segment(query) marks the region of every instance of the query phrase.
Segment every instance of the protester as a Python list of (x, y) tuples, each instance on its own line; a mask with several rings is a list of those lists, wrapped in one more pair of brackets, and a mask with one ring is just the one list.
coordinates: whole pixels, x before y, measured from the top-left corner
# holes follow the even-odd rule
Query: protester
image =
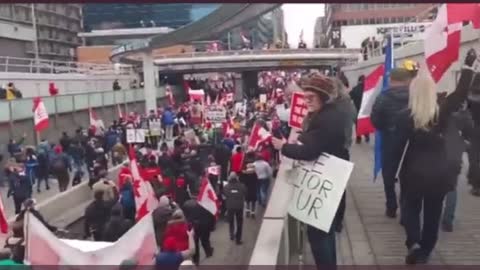
[(129, 219), (123, 215), (122, 206), (117, 203), (112, 209), (110, 219), (106, 222), (105, 227), (103, 234), (102, 240), (109, 242), (115, 242), (127, 232), (133, 225), (133, 220)]
[(111, 206), (108, 205), (104, 200), (104, 193), (101, 189), (94, 192), (94, 201), (86, 208), (84, 216), (84, 239), (89, 239), (92, 235), (94, 241), (102, 241), (105, 227), (108, 219), (109, 219)]
[[(427, 263), (437, 241), (443, 202), (446, 193), (454, 188), (457, 175), (461, 169), (462, 155), (465, 149), (463, 140), (452, 116), (466, 99), (469, 91), (474, 73), (472, 66), (478, 56), (472, 48), (467, 54), (461, 71), (460, 78), (455, 91), (446, 97), (442, 103), (438, 103), (436, 86), (428, 71), (424, 70), (420, 72), (410, 85), (410, 94), (408, 106), (409, 111), (401, 115), (398, 119), (398, 131), (406, 136), (406, 141), (404, 158), (400, 168), (400, 182), (402, 190), (402, 201), (404, 205), (404, 223), (407, 236), (406, 245), (408, 249), (408, 254), (405, 259), (407, 264), (422, 264)], [(423, 207), (423, 226), (421, 226), (420, 217)]]
[[(277, 150), (280, 150), (283, 155), (294, 160), (302, 160), (311, 161), (317, 159), (323, 153), (330, 154), (340, 158), (348, 160), (348, 149), (346, 149), (347, 141), (345, 129), (346, 125), (351, 125), (351, 115), (343, 109), (341, 103), (337, 101), (339, 94), (335, 82), (331, 79), (319, 73), (312, 73), (302, 78), (299, 85), (304, 91), (304, 99), (308, 110), (308, 114), (303, 123), (303, 133), (297, 138), (300, 144), (294, 143), (289, 143), (284, 139), (272, 138), (272, 143)], [(317, 267), (327, 267), (334, 268), (337, 264), (335, 237), (335, 233), (334, 229), (338, 220), (335, 216), (332, 227), (329, 232), (324, 232), (312, 226), (307, 225), (307, 235)]]
[(227, 212), (229, 225), (230, 238), (233, 242), (235, 240), (237, 245), (241, 245), (242, 243), (243, 217), (244, 207), (247, 191), (245, 185), (240, 182), (236, 173), (232, 172), (229, 177), (229, 182), (224, 188), (224, 193)]
[(188, 236), (189, 248), (186, 250), (180, 252), (176, 251), (176, 245), (174, 237), (168, 237), (165, 239), (163, 248), (161, 252), (155, 256), (155, 264), (158, 269), (169, 269), (176, 270), (179, 268), (183, 261), (190, 259), (195, 253), (195, 248), (193, 236), (193, 230), (188, 231)]
[(55, 153), (55, 156), (51, 162), (52, 166), (52, 172), (58, 180), (59, 186), (59, 191), (62, 192), (66, 191), (70, 181), (70, 177), (69, 170), (71, 173), (72, 169), (69, 157), (65, 154), (61, 146), (57, 145), (54, 149)]
[(381, 93), (376, 99), (372, 108), (371, 117), (372, 124), (377, 130), (382, 132), (382, 172), (386, 201), (386, 208), (385, 215), (390, 218), (394, 218), (398, 215), (396, 212), (398, 207), (397, 196), (395, 189), (396, 177), (397, 168), (402, 155), (403, 148), (406, 142), (403, 137), (397, 129), (397, 122), (399, 115), (407, 109), (409, 97), (408, 87), (412, 79), (412, 75), (408, 70), (401, 68), (391, 70), (389, 88)]

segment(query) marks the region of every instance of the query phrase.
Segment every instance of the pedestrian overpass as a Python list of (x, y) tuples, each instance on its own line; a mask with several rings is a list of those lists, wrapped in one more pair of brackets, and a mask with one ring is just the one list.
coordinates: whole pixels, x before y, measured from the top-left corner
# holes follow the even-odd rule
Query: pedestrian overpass
[[(229, 51), (207, 52), (198, 52), (164, 55), (157, 57), (152, 61), (160, 72), (183, 73), (201, 73), (221, 71), (224, 72), (233, 72), (254, 71), (274, 69), (293, 68), (314, 68), (322, 66), (335, 66), (356, 63), (361, 59), (361, 54), (360, 49), (333, 49), (320, 48), (316, 49), (283, 49), (261, 50), (245, 50)], [(141, 64), (142, 58), (139, 56), (129, 58), (131, 63)]]

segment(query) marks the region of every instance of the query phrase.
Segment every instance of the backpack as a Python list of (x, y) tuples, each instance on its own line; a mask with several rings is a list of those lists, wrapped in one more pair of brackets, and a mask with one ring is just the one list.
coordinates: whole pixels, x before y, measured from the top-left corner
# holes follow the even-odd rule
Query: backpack
[(52, 163), (52, 169), (58, 171), (56, 170), (61, 170), (65, 169), (65, 165), (62, 158), (60, 157), (58, 157), (54, 159)]

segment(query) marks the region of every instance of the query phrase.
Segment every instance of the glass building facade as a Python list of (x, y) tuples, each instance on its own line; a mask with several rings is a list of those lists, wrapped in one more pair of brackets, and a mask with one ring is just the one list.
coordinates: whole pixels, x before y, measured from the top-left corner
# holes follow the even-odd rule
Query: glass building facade
[(209, 14), (221, 5), (219, 4), (191, 4), (185, 3), (153, 4), (136, 4), (130, 3), (108, 4), (96, 4), (90, 3), (84, 5), (83, 9), (84, 23), (84, 30), (87, 32), (94, 30), (149, 27), (167, 27), (176, 29), (190, 23), (198, 20)]

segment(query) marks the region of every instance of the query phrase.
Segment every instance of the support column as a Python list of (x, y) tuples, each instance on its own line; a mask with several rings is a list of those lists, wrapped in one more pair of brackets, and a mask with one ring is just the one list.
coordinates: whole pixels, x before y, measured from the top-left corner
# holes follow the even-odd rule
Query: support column
[(240, 74), (234, 74), (233, 80), (234, 84), (234, 97), (235, 101), (239, 101), (243, 100), (244, 96), (243, 94), (247, 92), (245, 92), (244, 83), (242, 77)]
[(153, 57), (151, 51), (143, 54), (143, 64), (144, 86), (144, 91), (145, 105), (146, 113), (148, 114), (150, 110), (157, 110), (157, 100), (155, 82), (155, 73), (154, 75), (155, 70), (153, 61)]
[(257, 97), (258, 95), (258, 72), (256, 71), (245, 71), (241, 73), (241, 79), (243, 82), (243, 88), (248, 97), (252, 98), (253, 97)]

